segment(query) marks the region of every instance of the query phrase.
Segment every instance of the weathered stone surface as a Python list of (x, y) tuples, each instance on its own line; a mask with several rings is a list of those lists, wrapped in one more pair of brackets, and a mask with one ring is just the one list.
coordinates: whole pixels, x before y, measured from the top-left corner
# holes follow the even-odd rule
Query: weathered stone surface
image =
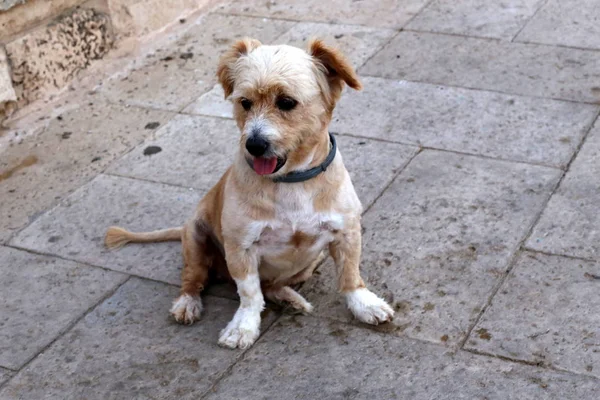
[(4, 47), (0, 46), (0, 122), (2, 122), (5, 117), (11, 114), (16, 104), (17, 98), (12, 84), (12, 80), (9, 66)]
[(325, 43), (342, 51), (351, 64), (356, 68), (362, 65), (398, 32), (392, 29), (379, 29), (368, 27), (353, 25), (342, 25), (322, 23), (302, 22), (295, 25), (286, 33), (275, 40), (275, 44), (286, 44), (306, 49), (308, 42), (311, 38), (319, 38), (325, 41)]
[(115, 104), (129, 105), (174, 111), (180, 110), (214, 85), (210, 80), (205, 80), (205, 74), (199, 71), (182, 69), (175, 63), (159, 61), (132, 71), (125, 77), (115, 77), (98, 88), (99, 94)]
[[(499, 280), (504, 275), (511, 256), (533, 222), (535, 214), (559, 177), (560, 172), (554, 169), (478, 158), (434, 151), (424, 151), (413, 160), (363, 218), (363, 255), (361, 270), (368, 287), (388, 300), (396, 310), (395, 323), (382, 329), (430, 341), (455, 345), (461, 341)], [(302, 289), (308, 300), (314, 304), (315, 314), (348, 321), (352, 318), (337, 290), (333, 264), (329, 261), (320, 268), (321, 276), (315, 277)]]
[(108, 5), (111, 17), (111, 21), (118, 33), (124, 35), (134, 35), (141, 36), (158, 30), (178, 20), (181, 16), (198, 11), (202, 8), (214, 4), (219, 0), (171, 0), (167, 2), (160, 0), (108, 0)]
[(218, 61), (224, 52), (238, 40), (247, 37), (255, 38), (265, 44), (271, 44), (292, 27), (296, 23), (288, 21), (220, 14), (209, 14), (198, 20), (177, 42), (172, 49), (165, 49), (166, 58), (172, 57), (170, 63), (174, 63), (184, 69), (194, 70), (215, 82)]
[(29, 136), (21, 131), (15, 131), (10, 144), (0, 151), (0, 242), (3, 242), (43, 211), (54, 205), (60, 199), (91, 179), (95, 175), (104, 169), (116, 158), (142, 141), (144, 137), (152, 134), (153, 130), (145, 127), (150, 123), (165, 124), (172, 114), (161, 111), (111, 105), (94, 99), (93, 103), (72, 107), (56, 118), (52, 119), (41, 134)]
[(26, 1), (24, 0), (0, 0), (0, 10), (4, 11), (9, 9), (17, 5), (22, 4)]
[(171, 48), (158, 51), (149, 59), (149, 64), (132, 71), (125, 77), (116, 76), (99, 89), (100, 93), (111, 101), (140, 106), (178, 111), (214, 86), (216, 82), (216, 72), (219, 58), (236, 40), (246, 36), (254, 37), (268, 43), (288, 30), (293, 23), (286, 21), (275, 21), (257, 18), (226, 16), (218, 14), (209, 14), (193, 25)]
[[(466, 152), (511, 160), (531, 162), (563, 167), (569, 162), (581, 139), (597, 115), (598, 107), (548, 99), (544, 100), (477, 90), (454, 88), (414, 82), (400, 81), (365, 76), (362, 80), (364, 88), (361, 92), (347, 90), (336, 108), (331, 126), (332, 132), (350, 134), (461, 152)], [(210, 115), (225, 118), (232, 118), (232, 104), (225, 99), (220, 85), (215, 85), (212, 90), (204, 94), (186, 108), (184, 112), (199, 115)]]
[[(241, 352), (217, 347), (218, 332), (229, 322), (237, 307), (237, 303), (230, 300), (211, 297), (204, 297), (204, 309), (202, 319), (192, 326), (179, 325), (169, 318), (168, 313), (172, 300), (178, 295), (178, 288), (134, 278), (121, 287), (117, 292), (79, 322), (62, 338), (55, 343), (9, 382), (0, 393), (0, 398), (47, 399), (78, 399), (183, 398), (188, 399), (199, 398), (231, 364), (237, 360)], [(269, 311), (263, 319), (263, 329), (273, 321), (274, 313)]]
[(545, 0), (521, 0), (506, 2), (500, 2), (485, 0), (454, 1), (450, 0), (434, 0), (408, 24), (407, 28), (416, 30), (455, 34), (511, 40), (527, 22), (532, 15), (544, 4)]
[[(341, 50), (355, 68), (360, 67), (388, 41), (396, 32), (390, 29), (377, 29), (353, 25), (336, 25), (321, 23), (302, 22), (292, 26), (290, 30), (273, 40), (272, 44), (286, 44), (305, 49), (310, 38), (321, 38), (328, 44)], [(204, 94), (186, 108), (183, 112), (201, 115), (211, 115), (232, 118), (232, 110), (231, 103), (225, 100), (223, 91), (220, 85), (215, 85), (212, 90)]]
[(202, 193), (186, 189), (116, 177), (100, 175), (87, 185), (75, 192), (54, 209), (41, 217), (15, 237), (11, 243), (17, 246), (41, 252), (59, 255), (74, 260), (81, 261), (115, 270), (176, 284), (180, 283), (179, 272), (182, 265), (181, 246), (179, 242), (145, 244), (131, 244), (119, 250), (106, 250), (103, 244), (104, 235), (108, 226), (117, 225), (135, 231), (146, 231), (179, 226), (192, 215)]
[[(178, 116), (160, 131), (157, 139), (146, 142), (130, 153), (108, 171), (119, 175), (207, 190), (215, 184), (230, 165), (238, 149), (239, 131), (234, 121), (217, 118), (186, 116)], [(338, 145), (346, 166), (350, 172), (356, 189), (364, 205), (370, 204), (387, 185), (396, 174), (410, 159), (416, 151), (415, 147), (347, 137), (338, 137)], [(144, 156), (144, 150), (150, 146), (158, 146), (163, 151), (151, 156)]]
[(336, 110), (331, 129), (335, 132), (346, 133), (443, 149), (527, 162), (541, 163), (563, 167), (568, 163), (598, 112), (598, 106), (585, 105), (547, 99), (543, 100), (488, 92), (377, 78), (364, 78), (364, 92), (348, 91), (342, 98)]
[(7, 12), (0, 12), (0, 39), (6, 39), (10, 36), (28, 29), (34, 27), (44, 20), (57, 15), (66, 10), (83, 2), (85, 0), (55, 0), (51, 1), (41, 0), (29, 0), (25, 2), (25, 0), (0, 0), (0, 10), (7, 10), (4, 4), (20, 5), (11, 9)]
[[(147, 142), (139, 146), (116, 163), (108, 171), (119, 175), (188, 187), (208, 190), (216, 183), (231, 164), (238, 149), (239, 131), (234, 121), (218, 118), (200, 117), (184, 115), (178, 115), (158, 132), (158, 138)], [(150, 146), (157, 146), (162, 150), (158, 153), (150, 156), (144, 155), (144, 150)]]
[(11, 371), (0, 367), (0, 388), (1, 388), (3, 384), (7, 381), (13, 376), (13, 372)]
[(532, 42), (583, 48), (600, 49), (600, 14), (598, 13), (599, 5), (596, 0), (549, 0), (541, 9), (517, 37), (517, 41)]
[(600, 102), (600, 91), (597, 86), (600, 76), (600, 57), (597, 52), (582, 50), (505, 42), (483, 39), (425, 33), (401, 32), (380, 52), (367, 62), (358, 72), (368, 75), (480, 89), (495, 90), (508, 93), (589, 102)]
[(233, 118), (232, 111), (232, 105), (231, 101), (225, 99), (223, 90), (220, 84), (215, 84), (211, 90), (205, 93), (190, 104), (182, 112), (197, 115), (214, 116), (224, 118)]
[(232, 369), (231, 374), (222, 380), (209, 395), (208, 399), (245, 399), (249, 397), (260, 399), (286, 398), (301, 399), (432, 399), (499, 399), (516, 398), (525, 400), (573, 398), (591, 400), (596, 398), (598, 381), (592, 378), (555, 372), (461, 352), (451, 356), (441, 347), (308, 317), (285, 317)]
[(600, 260), (600, 216), (598, 212), (598, 205), (600, 201), (600, 186), (598, 178), (600, 174), (600, 123), (596, 122), (594, 127), (559, 187), (552, 197), (526, 244), (530, 248), (547, 252), (595, 259)]
[(404, 0), (399, 2), (390, 0), (380, 1), (375, 5), (368, 1), (359, 1), (333, 0), (329, 1), (315, 0), (306, 0), (301, 2), (252, 0), (244, 0), (240, 1), (234, 1), (219, 7), (219, 11), (238, 14), (309, 21), (314, 21), (341, 24), (353, 24), (400, 29), (426, 5), (427, 0)]
[(40, 28), (7, 44), (6, 50), (12, 65), (12, 77), (20, 106), (37, 99), (46, 92), (63, 88), (79, 71), (88, 67), (92, 61), (102, 58), (108, 51), (112, 45), (112, 38), (109, 27), (109, 20), (107, 16), (92, 9), (77, 9), (71, 13), (58, 19), (55, 24)]
[(349, 172), (356, 191), (365, 209), (377, 198), (402, 168), (410, 161), (417, 151), (416, 147), (395, 144), (359, 138), (355, 138), (344, 136), (336, 136), (340, 152), (343, 157), (344, 163)]
[(600, 307), (600, 298), (597, 294), (600, 281), (592, 276), (600, 276), (600, 264), (555, 256), (525, 252), (520, 255), (510, 275), (493, 300), (492, 304), (475, 328), (466, 346), (481, 351), (510, 358), (551, 365), (557, 368), (600, 377), (600, 315), (597, 311)]
[(0, 247), (0, 305), (0, 366), (18, 369), (53, 340), (73, 322), (125, 279), (124, 275), (55, 258), (37, 255), (5, 247)]
[[(89, 0), (82, 5), (124, 20), (135, 33), (172, 21), (173, 27), (141, 45), (135, 60), (120, 55), (113, 67), (94, 68), (94, 76), (74, 85), (58, 102), (36, 104), (35, 113), (11, 122), (0, 135), (0, 243), (11, 243), (14, 251), (42, 261), (62, 257), (53, 268), (30, 262), (14, 271), (0, 255), (0, 268), (10, 268), (1, 296), (24, 299), (8, 318), (23, 317), (9, 338), (0, 338), (0, 348), (23, 349), (21, 339), (84, 312), (70, 312), (77, 303), (88, 316), (33, 337), (20, 372), (0, 368), (0, 399), (262, 398), (543, 399), (596, 399), (599, 385), (597, 297), (594, 293), (598, 264), (531, 252), (516, 258), (529, 231), (600, 107), (600, 65), (593, 2), (547, 1), (514, 42), (508, 40), (531, 14), (537, 0), (514, 0), (502, 2), (422, 0), (384, 1), (232, 1), (215, 14), (174, 20), (180, 9), (204, 0)], [(191, 327), (176, 326), (167, 313), (179, 289), (162, 283), (179, 284), (180, 243), (133, 245), (108, 253), (101, 244), (106, 227), (115, 223), (139, 231), (179, 225), (192, 214), (201, 196), (229, 163), (239, 137), (215, 79), (217, 60), (235, 39), (250, 35), (264, 42), (304, 46), (309, 36), (320, 36), (343, 51), (360, 72), (366, 91), (345, 93), (331, 126), (365, 207), (362, 269), (367, 285), (392, 303), (397, 313), (393, 323), (370, 328), (353, 320), (337, 290), (331, 260), (299, 290), (315, 305), (314, 317), (292, 316), (243, 355), (217, 348), (217, 336), (237, 308), (235, 288), (224, 284), (207, 287), (203, 320)], [(595, 128), (526, 245), (546, 252), (598, 259), (597, 179), (600, 132)], [(109, 286), (110, 280), (65, 272), (65, 268), (138, 275), (164, 283), (133, 277), (111, 299), (92, 309), (91, 288)], [(41, 301), (10, 276), (26, 281), (36, 272), (29, 289), (50, 294)], [(126, 82), (114, 74), (119, 65), (137, 68)], [(169, 124), (173, 110), (188, 112)], [(112, 76), (91, 95), (91, 85)], [(119, 103), (169, 111), (146, 111)], [(467, 339), (467, 349), (449, 354)], [(132, 152), (113, 166), (113, 161), (132, 148)], [(52, 335), (52, 345), (36, 347)], [(79, 260), (107, 268), (82, 266)], [(48, 309), (59, 310), (56, 317), (46, 315)], [(424, 148), (413, 160), (416, 145)], [(108, 167), (109, 173), (89, 182)], [(481, 307), (490, 304), (480, 321)]]

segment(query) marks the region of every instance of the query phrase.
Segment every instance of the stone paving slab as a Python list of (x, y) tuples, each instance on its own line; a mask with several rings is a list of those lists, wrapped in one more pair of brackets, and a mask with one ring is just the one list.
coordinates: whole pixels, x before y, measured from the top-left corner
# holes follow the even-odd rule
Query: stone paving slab
[(387, 0), (380, 0), (375, 8), (372, 2), (362, 1), (332, 0), (328, 1), (316, 0), (308, 0), (297, 2), (254, 0), (244, 0), (240, 1), (233, 1), (217, 8), (220, 12), (242, 15), (248, 15), (297, 20), (323, 22), (339, 24), (351, 24), (400, 29), (427, 4), (428, 0), (405, 0), (401, 1)]
[(600, 5), (597, 0), (549, 0), (541, 9), (517, 37), (517, 41), (543, 43), (553, 45), (559, 45), (600, 50), (600, 17), (598, 11)]
[(464, 0), (460, 1), (448, 0), (434, 0), (408, 24), (407, 29), (483, 37), (511, 40), (543, 4), (547, 0), (522, 0), (506, 2), (501, 2), (486, 0)]
[[(109, 170), (110, 173), (159, 182), (208, 190), (215, 184), (230, 165), (238, 149), (238, 129), (233, 120), (192, 116), (178, 116), (160, 131), (158, 139), (147, 142), (130, 153)], [(417, 151), (416, 147), (348, 137), (338, 137), (339, 147), (346, 165), (349, 170), (359, 196), (365, 206), (369, 205), (381, 192), (398, 172)], [(144, 156), (144, 150), (149, 146), (159, 146), (163, 151), (151, 156)]]
[[(234, 313), (238, 304), (230, 300), (205, 296), (202, 320), (191, 326), (184, 326), (176, 323), (167, 315), (172, 301), (178, 293), (178, 288), (158, 283), (132, 278), (113, 295), (79, 322), (63, 337), (56, 342), (13, 378), (0, 392), (1, 399), (129, 399), (133, 398), (198, 399), (231, 364), (237, 360), (242, 352), (221, 348), (217, 344), (219, 331), (224, 328)], [(275, 314), (269, 311), (263, 319), (263, 330), (273, 321)]]
[[(207, 78), (215, 78), (219, 58), (237, 40), (246, 37), (257, 39), (265, 44), (271, 44), (283, 35), (291, 28), (296, 25), (296, 22), (269, 18), (261, 18), (245, 16), (227, 15), (212, 13), (200, 20), (175, 43), (176, 51), (171, 54), (173, 61), (185, 69), (201, 71)], [(193, 56), (188, 58), (181, 56), (186, 54)]]
[(328, 44), (341, 50), (353, 66), (357, 68), (364, 64), (367, 60), (385, 45), (398, 32), (392, 29), (380, 29), (369, 27), (353, 25), (343, 25), (322, 23), (304, 22), (300, 22), (292, 27), (288, 32), (275, 40), (273, 44), (285, 44), (294, 46), (305, 49), (310, 38), (319, 38), (323, 40)]
[(331, 128), (334, 132), (355, 134), (370, 137), (513, 160), (547, 164), (562, 167), (566, 166), (597, 114), (598, 106), (551, 100), (530, 98), (484, 91), (455, 88), (426, 84), (367, 77), (363, 79), (365, 89), (361, 92), (348, 91), (338, 105)]
[(529, 44), (513, 43), (485, 39), (427, 33), (401, 32), (380, 52), (372, 58), (359, 70), (360, 74), (480, 89), (493, 90), (514, 94), (562, 99), (583, 102), (600, 103), (600, 94), (598, 83), (600, 76), (600, 52)]
[[(143, 143), (112, 166), (107, 172), (120, 175), (187, 187), (209, 190), (216, 183), (231, 164), (238, 149), (239, 131), (234, 121), (227, 119), (191, 116), (187, 115), (179, 115), (157, 133), (157, 138)], [(162, 150), (158, 153), (148, 156), (143, 153), (150, 146), (157, 146)]]
[(104, 234), (109, 226), (118, 225), (134, 231), (145, 231), (180, 226), (191, 216), (203, 192), (199, 191), (118, 177), (101, 175), (70, 196), (57, 207), (41, 217), (16, 236), (10, 243), (16, 246), (80, 261), (114, 270), (142, 276), (174, 284), (180, 284), (180, 270), (182, 265), (181, 246), (180, 242), (142, 244), (132, 244), (118, 250), (107, 250), (103, 244)]
[[(388, 41), (395, 35), (396, 31), (389, 29), (381, 29), (352, 25), (338, 25), (322, 23), (301, 22), (294, 25), (283, 35), (273, 40), (272, 44), (285, 44), (305, 48), (311, 38), (320, 38), (330, 45), (340, 49), (355, 68), (360, 67), (371, 57)], [(183, 112), (200, 115), (207, 115), (232, 118), (232, 108), (231, 103), (225, 100), (223, 91), (220, 85), (215, 85), (209, 92), (205, 93), (183, 110)]]
[(273, 399), (277, 398), (296, 399), (452, 399), (532, 399), (582, 399), (591, 400), (597, 397), (598, 380), (592, 378), (560, 373), (462, 352), (452, 355), (441, 347), (308, 317), (284, 317), (255, 345), (210, 394), (206, 399)]
[(21, 139), (17, 136), (0, 157), (0, 243), (4, 242), (37, 215), (86, 182), (109, 165), (113, 161), (152, 133), (155, 128), (165, 123), (171, 118), (172, 114), (168, 112), (110, 105), (91, 97), (93, 101), (70, 109), (52, 120), (42, 134)]
[[(361, 266), (362, 274), (371, 289), (388, 300), (396, 310), (394, 324), (383, 329), (425, 340), (454, 346), (461, 342), (494, 288), (504, 275), (510, 259), (560, 176), (560, 171), (554, 169), (492, 160), (435, 151), (423, 151), (412, 161), (363, 218), (363, 256)], [(312, 279), (302, 289), (315, 308), (315, 314), (345, 321), (353, 319), (337, 291), (333, 263), (329, 261), (319, 269), (321, 275)]]
[[(347, 90), (336, 108), (331, 126), (333, 132), (469, 153), (511, 160), (545, 164), (565, 168), (598, 113), (599, 106), (547, 99), (541, 99), (484, 91), (370, 77), (364, 77), (363, 81), (364, 91), (358, 92)], [(184, 110), (193, 114), (232, 118), (231, 103), (223, 99), (223, 92), (221, 86), (215, 86), (212, 90), (203, 95)]]
[(219, 117), (232, 119), (233, 117), (232, 105), (231, 101), (225, 99), (223, 90), (220, 84), (215, 84), (212, 89), (199, 97), (185, 108), (182, 112), (187, 114)]
[(0, 305), (0, 365), (7, 368), (18, 369), (53, 340), (80, 316), (126, 279), (124, 275), (55, 258), (37, 255), (5, 247), (0, 247)]
[[(101, 94), (112, 102), (176, 111), (181, 109), (215, 85), (218, 59), (233, 43), (236, 39), (246, 36), (254, 37), (269, 43), (288, 30), (295, 23), (287, 21), (268, 20), (264, 18), (229, 16), (217, 14), (209, 14), (192, 26), (171, 48), (155, 53), (149, 60), (149, 64), (136, 69), (123, 78), (118, 75), (98, 89)], [(232, 31), (238, 32), (237, 35), (230, 35)]]
[(212, 87), (213, 83), (211, 79), (207, 78), (204, 71), (183, 69), (177, 65), (167, 61), (159, 62), (131, 71), (126, 77), (116, 77), (99, 87), (98, 92), (109, 101), (118, 104), (128, 105), (174, 111), (178, 111)]
[(599, 280), (588, 278), (589, 274), (596, 276), (600, 275), (600, 264), (561, 257), (526, 252), (521, 254), (508, 278), (494, 298), (492, 304), (475, 328), (466, 346), (484, 352), (511, 358), (550, 365), (560, 369), (600, 377), (600, 313)]
[(13, 376), (14, 372), (0, 367), (0, 389), (4, 383), (10, 379)]
[(598, 178), (600, 174), (600, 122), (597, 122), (588, 137), (559, 187), (555, 192), (526, 243), (528, 248), (556, 254), (568, 255), (600, 260), (600, 217), (598, 211), (598, 204), (600, 204), (600, 186)]

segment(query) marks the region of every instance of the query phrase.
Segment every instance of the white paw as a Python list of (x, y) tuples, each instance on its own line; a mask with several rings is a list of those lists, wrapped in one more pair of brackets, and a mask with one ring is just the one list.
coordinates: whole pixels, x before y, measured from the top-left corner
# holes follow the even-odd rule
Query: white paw
[(363, 322), (374, 325), (389, 321), (394, 317), (394, 310), (382, 299), (364, 287), (353, 291), (346, 294), (346, 299), (348, 307), (357, 319)]
[(242, 310), (238, 310), (233, 319), (224, 330), (222, 330), (218, 341), (219, 345), (233, 349), (237, 348), (244, 349), (248, 348), (255, 342), (259, 335), (260, 331), (260, 313), (257, 314), (250, 311)]
[(202, 305), (200, 297), (196, 296), (192, 296), (188, 294), (183, 294), (177, 298), (174, 302), (170, 312), (178, 323), (187, 324), (191, 324), (198, 320), (200, 316), (202, 309)]

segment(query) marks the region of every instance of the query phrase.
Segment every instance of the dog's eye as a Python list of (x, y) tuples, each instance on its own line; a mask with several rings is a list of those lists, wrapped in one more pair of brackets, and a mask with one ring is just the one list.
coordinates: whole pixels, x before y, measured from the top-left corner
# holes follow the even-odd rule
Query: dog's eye
[(276, 104), (279, 109), (283, 111), (289, 111), (295, 108), (298, 102), (295, 100), (289, 97), (282, 97), (277, 99)]
[(243, 98), (240, 101), (240, 103), (245, 110), (248, 111), (252, 107), (252, 103), (249, 99)]

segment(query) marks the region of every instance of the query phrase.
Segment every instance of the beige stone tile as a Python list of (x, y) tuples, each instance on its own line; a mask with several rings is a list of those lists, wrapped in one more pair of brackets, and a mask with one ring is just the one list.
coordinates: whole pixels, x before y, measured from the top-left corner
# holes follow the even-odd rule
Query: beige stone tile
[(245, 399), (249, 397), (265, 399), (281, 398), (306, 399), (388, 399), (441, 400), (474, 399), (502, 400), (509, 399), (531, 400), (546, 399), (551, 400), (573, 399), (592, 400), (596, 398), (597, 379), (550, 371), (540, 368), (505, 362), (496, 358), (478, 356), (464, 352), (453, 355), (438, 346), (308, 317), (286, 317), (281, 320), (216, 386), (206, 399)]
[[(178, 325), (168, 315), (168, 311), (179, 290), (175, 287), (155, 282), (133, 278), (78, 323), (66, 334), (13, 378), (0, 392), (0, 398), (53, 399), (90, 399), (173, 398), (196, 399), (202, 396), (241, 355), (242, 351), (222, 348), (217, 345), (219, 331), (226, 326), (238, 306), (237, 301), (205, 296), (203, 318), (192, 326)], [(263, 330), (277, 317), (271, 310), (263, 313)]]
[(70, 325), (126, 279), (125, 275), (109, 271), (51, 257), (41, 256), (22, 251), (0, 246), (0, 273), (3, 277), (0, 281), (0, 312), (2, 316), (0, 324), (0, 365), (13, 369), (19, 369), (60, 334), (68, 329)]
[(541, 9), (517, 37), (517, 41), (530, 42), (585, 48), (600, 50), (600, 15), (598, 11), (600, 6), (596, 0), (549, 0)]
[(55, 255), (118, 271), (141, 276), (174, 284), (180, 284), (180, 270), (183, 264), (181, 253), (181, 244), (176, 242), (145, 244), (132, 244), (118, 250), (109, 250), (104, 247), (104, 236), (107, 228), (112, 225), (118, 225), (134, 231), (145, 231), (180, 226), (193, 214), (195, 208), (203, 193), (199, 191), (111, 176), (101, 175), (72, 194), (55, 208), (38, 219), (14, 238), (10, 243), (16, 246), (38, 252)]
[(600, 91), (597, 86), (600, 79), (600, 52), (527, 44), (502, 42), (494, 40), (405, 31), (396, 36), (385, 48), (371, 59), (359, 72), (366, 75), (480, 89), (500, 91), (505, 93), (570, 100), (581, 102), (600, 103)]
[(110, 163), (140, 142), (157, 128), (169, 120), (173, 114), (167, 112), (108, 104), (92, 97), (88, 103), (73, 107), (49, 122), (47, 127), (41, 133), (34, 135), (22, 135), (18, 130), (12, 133), (9, 142), (0, 155), (0, 242), (6, 241), (13, 234), (25, 226), (38, 215), (54, 205), (68, 194), (88, 181), (107, 167)]
[(450, 0), (434, 0), (408, 24), (407, 29), (472, 36), (504, 39), (510, 41), (529, 20), (546, 0), (516, 0), (506, 1), (484, 0), (464, 0), (460, 1)]
[(598, 205), (600, 201), (600, 186), (597, 181), (600, 174), (600, 123), (596, 122), (595, 126), (584, 143), (579, 153), (569, 169), (559, 187), (553, 195), (533, 231), (526, 244), (529, 248), (551, 253), (575, 256), (600, 260), (600, 217), (598, 213)]
[(334, 0), (330, 1), (312, 0), (297, 2), (254, 0), (244, 0), (240, 1), (233, 1), (220, 7), (221, 12), (274, 18), (284, 18), (296, 20), (313, 21), (341, 24), (353, 24), (400, 29), (412, 18), (427, 4), (427, 0), (403, 0), (399, 1), (389, 0), (379, 0), (377, 4), (367, 1)]
[(536, 253), (525, 252), (520, 255), (511, 273), (474, 329), (466, 345), (467, 348), (509, 358), (547, 365), (564, 370), (600, 377), (600, 335), (598, 329), (600, 322), (600, 315), (597, 311), (600, 306), (600, 299), (597, 295), (598, 281), (590, 276), (600, 276), (600, 265), (596, 263)]
[[(363, 251), (361, 270), (368, 287), (391, 303), (397, 312), (393, 325), (381, 327), (388, 332), (454, 346), (461, 342), (496, 286), (504, 275), (512, 257), (560, 175), (560, 171), (550, 168), (519, 164), (435, 151), (425, 151), (416, 156), (413, 160), (363, 217)], [(321, 275), (313, 278), (302, 290), (315, 307), (315, 314), (350, 322), (352, 317), (336, 287), (333, 263), (329, 261), (320, 268)]]

